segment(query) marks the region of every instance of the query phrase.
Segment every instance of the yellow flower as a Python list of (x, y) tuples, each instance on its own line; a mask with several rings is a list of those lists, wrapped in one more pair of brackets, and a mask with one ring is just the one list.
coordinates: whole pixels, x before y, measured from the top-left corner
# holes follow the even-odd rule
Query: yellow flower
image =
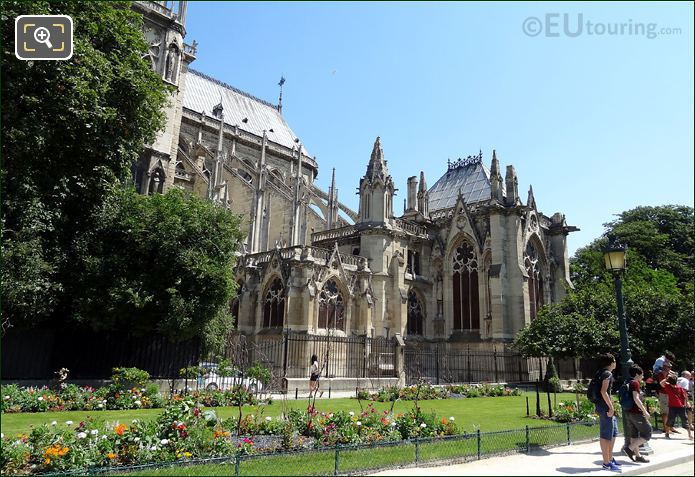
[(118, 456), (114, 453), (110, 452), (106, 455), (108, 459), (114, 459)]
[(46, 457), (44, 461), (44, 464), (47, 465), (51, 463), (51, 459), (47, 457)]

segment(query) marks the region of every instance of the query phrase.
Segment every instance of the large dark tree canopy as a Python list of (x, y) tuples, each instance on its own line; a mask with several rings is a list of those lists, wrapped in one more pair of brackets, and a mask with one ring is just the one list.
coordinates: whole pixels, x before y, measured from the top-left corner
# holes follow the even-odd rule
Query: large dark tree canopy
[(79, 255), (77, 267), (82, 270), (75, 285), (81, 290), (74, 298), (73, 316), (79, 321), (89, 323), (98, 329), (123, 328), (141, 335), (155, 330), (174, 339), (184, 339), (201, 335), (222, 337), (231, 323), (228, 307), (236, 286), (232, 273), (237, 247), (242, 238), (238, 228), (239, 219), (222, 208), (177, 189), (163, 195), (141, 196), (132, 189), (117, 188), (106, 200), (95, 229), (78, 244)]
[[(693, 208), (669, 205), (658, 207), (639, 207), (622, 213), (616, 221), (606, 224), (606, 235), (612, 235), (628, 247), (628, 265), (623, 280), (623, 290), (630, 342), (634, 361), (646, 366), (667, 348), (677, 355), (679, 369), (691, 368), (693, 364), (694, 315), (693, 304)], [(604, 236), (576, 252), (571, 261), (572, 280), (575, 287), (559, 305), (546, 309), (539, 320), (533, 322), (520, 333), (516, 341), (517, 347), (527, 355), (570, 356), (591, 356), (601, 352), (619, 352), (617, 310), (613, 277), (605, 268), (603, 254), (608, 239)], [(590, 339), (586, 334), (587, 329), (599, 339)]]
[[(229, 324), (228, 302), (235, 286), (230, 273), (238, 240), (238, 218), (206, 201), (175, 191), (162, 196), (144, 197), (127, 188), (130, 167), (164, 124), (163, 110), (170, 100), (170, 90), (143, 58), (148, 46), (142, 33), (142, 16), (132, 11), (130, 2), (8, 2), (2, 4), (2, 145), (3, 167), (0, 185), (2, 196), (2, 304), (3, 330), (8, 327), (57, 326), (79, 322), (97, 329), (125, 328), (140, 333), (155, 331), (180, 339), (197, 335), (222, 333)], [(66, 14), (74, 18), (74, 54), (69, 61), (19, 61), (14, 55), (14, 17), (24, 14)]]

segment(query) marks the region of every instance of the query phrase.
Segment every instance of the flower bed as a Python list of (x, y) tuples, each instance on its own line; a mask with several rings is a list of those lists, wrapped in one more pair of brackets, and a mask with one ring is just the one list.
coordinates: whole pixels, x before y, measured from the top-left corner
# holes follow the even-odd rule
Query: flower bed
[(389, 387), (381, 389), (374, 393), (370, 393), (364, 390), (358, 393), (359, 399), (384, 402), (394, 401), (398, 399), (406, 401), (456, 398), (490, 397), (497, 396), (516, 396), (521, 395), (521, 390), (514, 388), (510, 388), (503, 385), (493, 385), (489, 384), (471, 385), (467, 384), (457, 385), (448, 385), (444, 387), (438, 387), (427, 384), (421, 385), (414, 385), (402, 388), (394, 387)]
[(597, 419), (595, 411), (595, 405), (591, 402), (585, 399), (580, 400), (578, 406), (576, 402), (571, 401), (558, 403), (553, 412), (553, 420), (560, 422), (594, 421)]
[[(7, 413), (59, 411), (86, 411), (161, 408), (170, 402), (183, 399), (182, 395), (175, 395), (170, 398), (161, 396), (157, 385), (151, 384), (138, 388), (124, 389), (117, 385), (111, 385), (96, 389), (89, 386), (80, 387), (70, 384), (57, 391), (45, 387), (21, 387), (10, 385), (0, 387), (0, 411)], [(242, 404), (257, 404), (257, 399), (244, 388), (239, 386), (228, 390), (192, 391), (187, 394), (207, 407), (228, 406), (237, 406), (241, 399)]]
[(55, 422), (34, 428), (29, 435), (3, 436), (0, 454), (0, 471), (4, 474), (28, 474), (177, 461), (311, 447), (318, 448), (340, 444), (356, 444), (395, 441), (417, 437), (436, 437), (456, 434), (458, 431), (453, 418), (440, 418), (434, 414), (423, 414), (416, 410), (394, 415), (386, 411), (379, 412), (371, 405), (359, 413), (341, 411), (333, 413), (320, 413), (310, 407), (306, 411), (294, 410), (284, 419), (263, 417), (261, 408), (255, 416), (246, 416), (240, 421), (235, 418), (220, 420), (214, 410), (205, 409), (190, 398), (169, 403), (161, 415), (154, 421), (104, 422), (96, 418), (91, 418), (62, 430)]

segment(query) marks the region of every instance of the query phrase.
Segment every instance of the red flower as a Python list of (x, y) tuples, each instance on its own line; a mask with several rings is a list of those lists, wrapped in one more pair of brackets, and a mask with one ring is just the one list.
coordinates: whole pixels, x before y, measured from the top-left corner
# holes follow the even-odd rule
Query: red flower
[(179, 430), (184, 430), (186, 427), (187, 426), (183, 423), (181, 423), (177, 426)]
[(195, 408), (193, 413), (194, 413), (195, 418), (196, 417), (198, 417), (200, 413), (200, 409), (199, 408)]

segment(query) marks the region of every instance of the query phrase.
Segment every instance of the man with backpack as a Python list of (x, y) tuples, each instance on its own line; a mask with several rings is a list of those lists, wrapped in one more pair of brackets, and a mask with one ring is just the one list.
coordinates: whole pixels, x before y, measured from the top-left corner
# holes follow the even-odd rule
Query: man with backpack
[(612, 372), (616, 367), (616, 362), (615, 357), (611, 354), (605, 354), (598, 358), (600, 368), (590, 383), (587, 392), (587, 397), (596, 405), (596, 411), (599, 416), (600, 442), (600, 446), (603, 460), (602, 469), (617, 472), (622, 471), (621, 464), (617, 462), (613, 456), (613, 450), (618, 431), (617, 420), (615, 416), (615, 412), (610, 394), (613, 383), (613, 377)]
[(651, 438), (652, 429), (649, 420), (650, 416), (641, 400), (640, 391), (640, 383), (643, 378), (643, 371), (638, 365), (633, 365), (629, 370), (630, 379), (622, 385), (619, 391), (619, 398), (622, 409), (625, 414), (627, 427), (625, 434), (627, 438), (626, 443), (622, 450), (632, 461), (645, 463), (650, 461), (640, 455), (639, 447)]

